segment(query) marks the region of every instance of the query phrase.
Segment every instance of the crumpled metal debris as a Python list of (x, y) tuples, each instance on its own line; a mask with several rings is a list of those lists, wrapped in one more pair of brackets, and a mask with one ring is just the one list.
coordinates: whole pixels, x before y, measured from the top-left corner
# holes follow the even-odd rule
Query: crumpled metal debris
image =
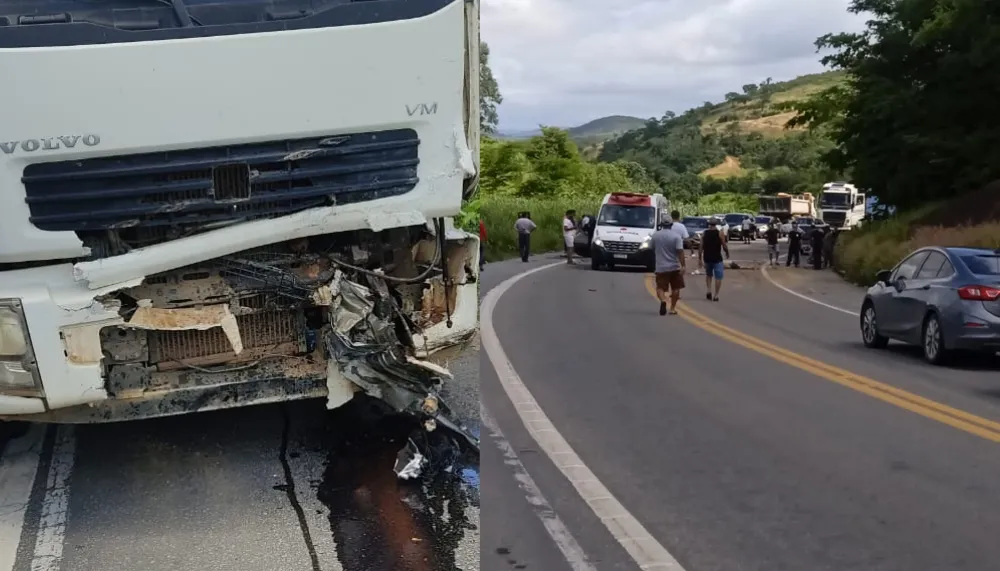
[[(451, 412), (437, 393), (445, 379), (451, 378), (450, 372), (435, 364), (418, 359), (412, 355), (412, 324), (397, 305), (383, 280), (376, 276), (366, 276), (367, 285), (352, 281), (338, 269), (329, 285), (329, 321), (331, 325), (322, 335), (330, 359), (336, 362), (341, 375), (364, 390), (368, 394), (385, 402), (398, 412), (412, 416), (421, 422), (397, 457), (394, 469), (398, 477), (405, 480), (420, 477), (429, 466), (445, 470), (458, 458), (458, 446), (465, 445), (479, 452), (479, 440), (463, 426), (453, 420)], [(454, 434), (458, 439), (432, 435), (439, 426)]]

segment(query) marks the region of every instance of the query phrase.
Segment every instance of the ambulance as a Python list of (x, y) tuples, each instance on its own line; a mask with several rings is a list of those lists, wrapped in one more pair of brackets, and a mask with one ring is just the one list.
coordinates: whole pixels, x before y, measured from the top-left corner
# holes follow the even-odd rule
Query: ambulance
[(651, 272), (656, 264), (651, 246), (651, 237), (659, 226), (669, 221), (669, 202), (662, 194), (610, 193), (604, 197), (597, 219), (591, 249), (591, 266), (595, 271), (605, 267), (612, 271), (616, 266), (646, 266)]

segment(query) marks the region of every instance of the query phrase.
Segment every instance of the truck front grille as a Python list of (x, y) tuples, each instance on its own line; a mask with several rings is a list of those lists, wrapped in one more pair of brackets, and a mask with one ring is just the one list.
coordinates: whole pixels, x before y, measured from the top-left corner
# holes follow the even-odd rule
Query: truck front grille
[(264, 357), (270, 354), (290, 354), (304, 352), (307, 346), (304, 319), (299, 312), (265, 312), (236, 317), (244, 348), (240, 357), (234, 354), (230, 342), (220, 327), (202, 330), (164, 331), (150, 331), (149, 336), (149, 360), (163, 370), (182, 368), (192, 365), (201, 366), (233, 361), (237, 357), (247, 360)]
[(846, 219), (846, 213), (842, 212), (824, 212), (822, 217), (823, 221), (832, 226), (839, 226), (843, 225)]
[(405, 194), (417, 185), (419, 137), (413, 129), (388, 131), (99, 158), (28, 165), (22, 175), (31, 222), (42, 231), (118, 230), (129, 228), (204, 226), (211, 223), (278, 216), (318, 206), (349, 203)]
[(639, 243), (615, 241), (617, 242), (605, 242), (603, 247), (610, 252), (630, 254), (638, 251)]

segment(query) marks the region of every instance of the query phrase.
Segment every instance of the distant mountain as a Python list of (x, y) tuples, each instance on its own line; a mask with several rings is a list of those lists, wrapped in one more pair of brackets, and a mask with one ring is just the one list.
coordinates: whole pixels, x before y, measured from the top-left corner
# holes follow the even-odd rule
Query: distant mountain
[(541, 134), (541, 129), (533, 129), (531, 130), (501, 130), (496, 133), (496, 138), (503, 140), (516, 140), (527, 139)]
[(580, 144), (591, 144), (603, 141), (631, 130), (642, 128), (647, 121), (636, 117), (617, 115), (599, 118), (568, 130), (569, 135)]

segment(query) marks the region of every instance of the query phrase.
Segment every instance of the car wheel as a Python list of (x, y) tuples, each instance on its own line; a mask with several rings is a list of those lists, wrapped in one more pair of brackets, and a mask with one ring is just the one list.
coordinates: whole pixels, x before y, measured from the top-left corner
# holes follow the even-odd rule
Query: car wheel
[(592, 270), (600, 270), (601, 265), (599, 261), (596, 256), (592, 256), (591, 259), (591, 266)]
[(860, 324), (863, 343), (866, 347), (879, 349), (884, 348), (888, 345), (889, 339), (879, 334), (877, 326), (876, 312), (874, 305), (870, 302), (866, 302), (862, 309)]
[(922, 340), (922, 346), (925, 360), (932, 365), (943, 365), (947, 360), (948, 352), (945, 346), (943, 332), (939, 318), (936, 314), (932, 313), (926, 317), (924, 322)]

